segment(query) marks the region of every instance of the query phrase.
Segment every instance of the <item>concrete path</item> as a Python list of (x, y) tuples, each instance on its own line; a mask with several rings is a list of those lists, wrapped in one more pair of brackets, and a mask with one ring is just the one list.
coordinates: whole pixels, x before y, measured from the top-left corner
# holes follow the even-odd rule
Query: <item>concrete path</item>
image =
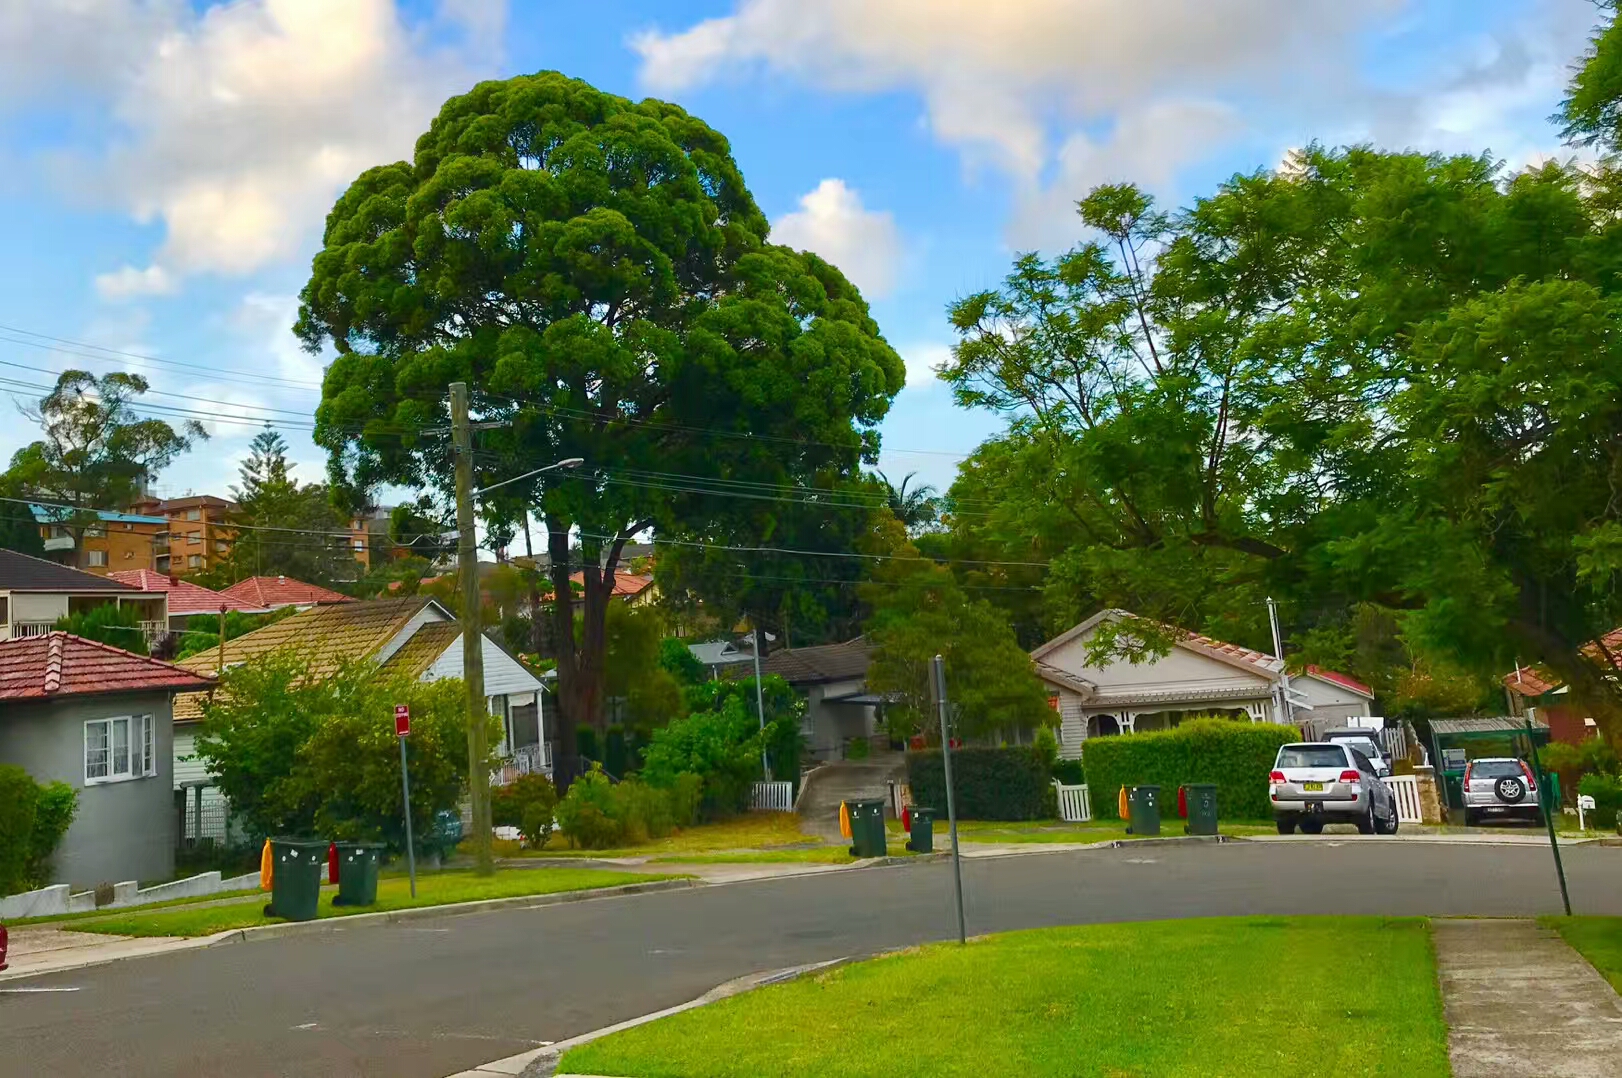
[(1622, 1067), (1622, 1000), (1608, 982), (1555, 932), (1528, 920), (1438, 920), (1432, 924), (1449, 1038), (1449, 1052), (1455, 1078), (1610, 1078)]
[(17, 927), (10, 932), (7, 958), (8, 966), (0, 981), (12, 980), (43, 973), (78, 969), (104, 962), (159, 953), (177, 949), (177, 944), (189, 944), (194, 942), (173, 937), (132, 937), (67, 931), (51, 925)]

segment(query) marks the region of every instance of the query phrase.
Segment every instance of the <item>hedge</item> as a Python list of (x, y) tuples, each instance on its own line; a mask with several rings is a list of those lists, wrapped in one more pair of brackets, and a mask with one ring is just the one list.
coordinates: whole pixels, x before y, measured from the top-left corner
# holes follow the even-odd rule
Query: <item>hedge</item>
[(1267, 780), (1280, 745), (1302, 740), (1299, 730), (1291, 726), (1217, 719), (1196, 720), (1170, 731), (1088, 739), (1083, 748), (1083, 760), (1095, 817), (1118, 818), (1117, 794), (1123, 785), (1160, 785), (1163, 805), (1173, 807), (1176, 787), (1189, 783), (1215, 783), (1218, 787), (1218, 810), (1225, 819), (1263, 819), (1272, 815)]
[[(1028, 820), (1044, 818), (1044, 797), (1051, 789), (1047, 767), (1039, 755), (1027, 747), (1002, 748), (965, 748), (952, 751), (956, 815), (962, 819), (993, 820)], [(944, 817), (946, 810), (944, 772), (939, 749), (908, 754), (908, 776), (914, 804), (934, 807)]]

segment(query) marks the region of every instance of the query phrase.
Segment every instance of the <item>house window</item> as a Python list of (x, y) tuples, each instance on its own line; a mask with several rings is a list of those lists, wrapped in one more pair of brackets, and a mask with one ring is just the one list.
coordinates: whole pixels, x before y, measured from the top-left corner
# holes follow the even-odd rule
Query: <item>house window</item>
[(83, 531), (86, 538), (103, 538), (106, 534), (106, 528), (104, 523), (88, 524)]
[(9, 624), (9, 596), (0, 596), (0, 625), (4, 625)]
[(201, 554), (193, 554), (188, 556), (187, 561), (188, 568), (201, 568), (203, 564), (203, 558)]
[(184, 519), (188, 521), (198, 521), (202, 518), (200, 509), (190, 509), (185, 512)]
[(89, 550), (87, 553), (89, 567), (106, 567), (108, 563), (108, 552), (104, 550)]
[(230, 545), (228, 540), (220, 539), (214, 540), (214, 550), (218, 553), (227, 553)]
[(200, 545), (202, 541), (201, 533), (193, 533), (189, 535), (187, 540), (189, 545)]
[(84, 760), (86, 785), (152, 776), (156, 774), (156, 758), (154, 749), (155, 731), (154, 717), (150, 715), (135, 715), (87, 721), (84, 725)]

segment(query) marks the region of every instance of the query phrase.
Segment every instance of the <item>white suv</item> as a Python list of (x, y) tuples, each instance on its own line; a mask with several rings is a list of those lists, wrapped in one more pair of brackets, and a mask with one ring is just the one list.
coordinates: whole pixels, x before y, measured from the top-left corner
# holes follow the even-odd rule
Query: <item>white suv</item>
[(1340, 742), (1293, 743), (1280, 747), (1269, 778), (1271, 803), (1279, 834), (1292, 834), (1298, 826), (1305, 834), (1319, 834), (1328, 822), (1355, 823), (1362, 834), (1396, 834), (1399, 822), (1395, 796), (1377, 774), (1375, 765), (1361, 752)]
[(1517, 816), (1538, 823), (1542, 820), (1537, 783), (1529, 766), (1519, 758), (1482, 758), (1468, 762), (1461, 782), (1466, 825), (1476, 825), (1486, 816)]

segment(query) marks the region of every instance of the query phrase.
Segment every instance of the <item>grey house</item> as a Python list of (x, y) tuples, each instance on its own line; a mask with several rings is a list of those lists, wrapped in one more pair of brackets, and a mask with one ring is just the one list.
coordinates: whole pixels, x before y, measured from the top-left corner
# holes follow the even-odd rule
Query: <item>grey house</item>
[(53, 881), (80, 887), (133, 880), (143, 882), (168, 880), (174, 873), (177, 822), (172, 789), (172, 699), (177, 692), (202, 690), (214, 682), (210, 677), (62, 632), (0, 641), (0, 764), (19, 765), (38, 782), (64, 781), (78, 790), (78, 815), (55, 853)]
[[(840, 643), (789, 649), (769, 653), (763, 663), (763, 675), (778, 675), (806, 696), (807, 708), (801, 727), (812, 757), (819, 762), (844, 759), (852, 740), (882, 737), (881, 713), (885, 698), (868, 690), (866, 680), (873, 649), (864, 637)], [(872, 749), (883, 750), (883, 745), (871, 745)]]

